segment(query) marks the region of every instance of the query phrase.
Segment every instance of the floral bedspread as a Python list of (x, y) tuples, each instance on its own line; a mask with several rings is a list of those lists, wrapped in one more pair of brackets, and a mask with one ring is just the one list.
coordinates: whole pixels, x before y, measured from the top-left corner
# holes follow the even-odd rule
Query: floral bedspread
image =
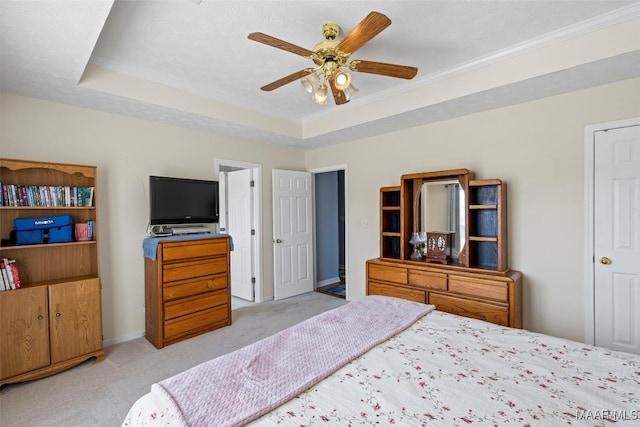
[[(416, 322), (413, 326), (367, 352), (297, 397), (253, 422), (250, 426), (364, 426), (369, 425), (428, 426), (466, 426), (471, 425), (494, 426), (555, 426), (564, 425), (583, 426), (640, 426), (640, 356), (605, 349), (517, 329), (507, 328), (471, 319), (434, 311)], [(125, 421), (125, 425), (176, 425), (174, 416), (157, 397), (149, 394), (137, 401)]]

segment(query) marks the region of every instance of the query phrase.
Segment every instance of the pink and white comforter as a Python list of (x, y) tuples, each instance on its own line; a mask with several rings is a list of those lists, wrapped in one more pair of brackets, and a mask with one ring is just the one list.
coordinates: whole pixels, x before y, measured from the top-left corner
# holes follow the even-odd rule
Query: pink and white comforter
[[(358, 357), (306, 391), (249, 424), (253, 426), (289, 425), (294, 426), (324, 425), (328, 426), (387, 425), (412, 426), (431, 425), (442, 426), (493, 425), (540, 426), (577, 425), (581, 426), (640, 425), (640, 356), (617, 352), (522, 330), (507, 328), (471, 319), (435, 311), (418, 320), (410, 327)], [(181, 425), (180, 418), (162, 396), (152, 392), (136, 402), (128, 414), (124, 424), (132, 426)]]

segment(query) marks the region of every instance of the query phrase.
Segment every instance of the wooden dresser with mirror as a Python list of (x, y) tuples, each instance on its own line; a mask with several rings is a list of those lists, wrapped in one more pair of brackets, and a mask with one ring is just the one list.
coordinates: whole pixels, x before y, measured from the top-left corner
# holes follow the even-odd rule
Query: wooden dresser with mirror
[(511, 327), (522, 328), (522, 273), (508, 269), (506, 183), (498, 179), (476, 179), (475, 174), (467, 168), (402, 175), (400, 186), (380, 188), (380, 258), (367, 260), (367, 294), (392, 296), (432, 304), (439, 310)]

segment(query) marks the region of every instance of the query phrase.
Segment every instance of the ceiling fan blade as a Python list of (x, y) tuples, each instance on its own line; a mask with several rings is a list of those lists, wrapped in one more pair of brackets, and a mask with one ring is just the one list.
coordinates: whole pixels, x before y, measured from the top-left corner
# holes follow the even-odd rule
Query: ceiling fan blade
[(391, 20), (383, 14), (374, 11), (367, 15), (335, 48), (349, 55), (353, 53), (378, 34), (391, 24)]
[(418, 73), (418, 68), (410, 66), (391, 64), (379, 62), (360, 60), (354, 60), (349, 64), (349, 68), (353, 71), (375, 74), (406, 79), (412, 79)]
[(309, 50), (290, 43), (268, 35), (258, 32), (253, 33), (249, 34), (248, 38), (251, 40), (271, 46), (305, 57), (309, 57), (315, 53)]
[(344, 92), (336, 87), (335, 85), (335, 81), (333, 79), (329, 81), (331, 89), (333, 94), (334, 100), (336, 105), (341, 105), (346, 103), (349, 102)]
[(300, 79), (312, 73), (313, 69), (308, 68), (308, 69), (301, 70), (291, 74), (273, 82), (261, 87), (261, 90), (266, 91), (271, 91), (292, 82)]

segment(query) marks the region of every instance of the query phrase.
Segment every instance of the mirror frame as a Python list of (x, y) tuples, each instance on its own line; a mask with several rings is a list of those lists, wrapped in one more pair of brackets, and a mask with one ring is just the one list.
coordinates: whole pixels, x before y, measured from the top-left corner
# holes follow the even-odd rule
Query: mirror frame
[[(415, 221), (419, 220), (418, 215), (418, 207), (416, 202), (423, 183), (450, 180), (456, 179), (464, 191), (465, 197), (465, 207), (469, 207), (469, 181), (475, 179), (475, 173), (467, 169), (452, 169), (439, 171), (408, 174), (402, 175), (401, 180), (401, 238), (402, 244), (400, 258), (404, 260), (410, 260), (410, 255), (413, 249), (409, 241), (415, 225)], [(468, 244), (465, 245), (457, 256), (457, 265), (469, 267), (468, 250)], [(465, 242), (469, 242), (469, 227), (465, 227)], [(465, 223), (468, 224), (468, 209), (465, 208), (464, 213), (465, 219)]]

